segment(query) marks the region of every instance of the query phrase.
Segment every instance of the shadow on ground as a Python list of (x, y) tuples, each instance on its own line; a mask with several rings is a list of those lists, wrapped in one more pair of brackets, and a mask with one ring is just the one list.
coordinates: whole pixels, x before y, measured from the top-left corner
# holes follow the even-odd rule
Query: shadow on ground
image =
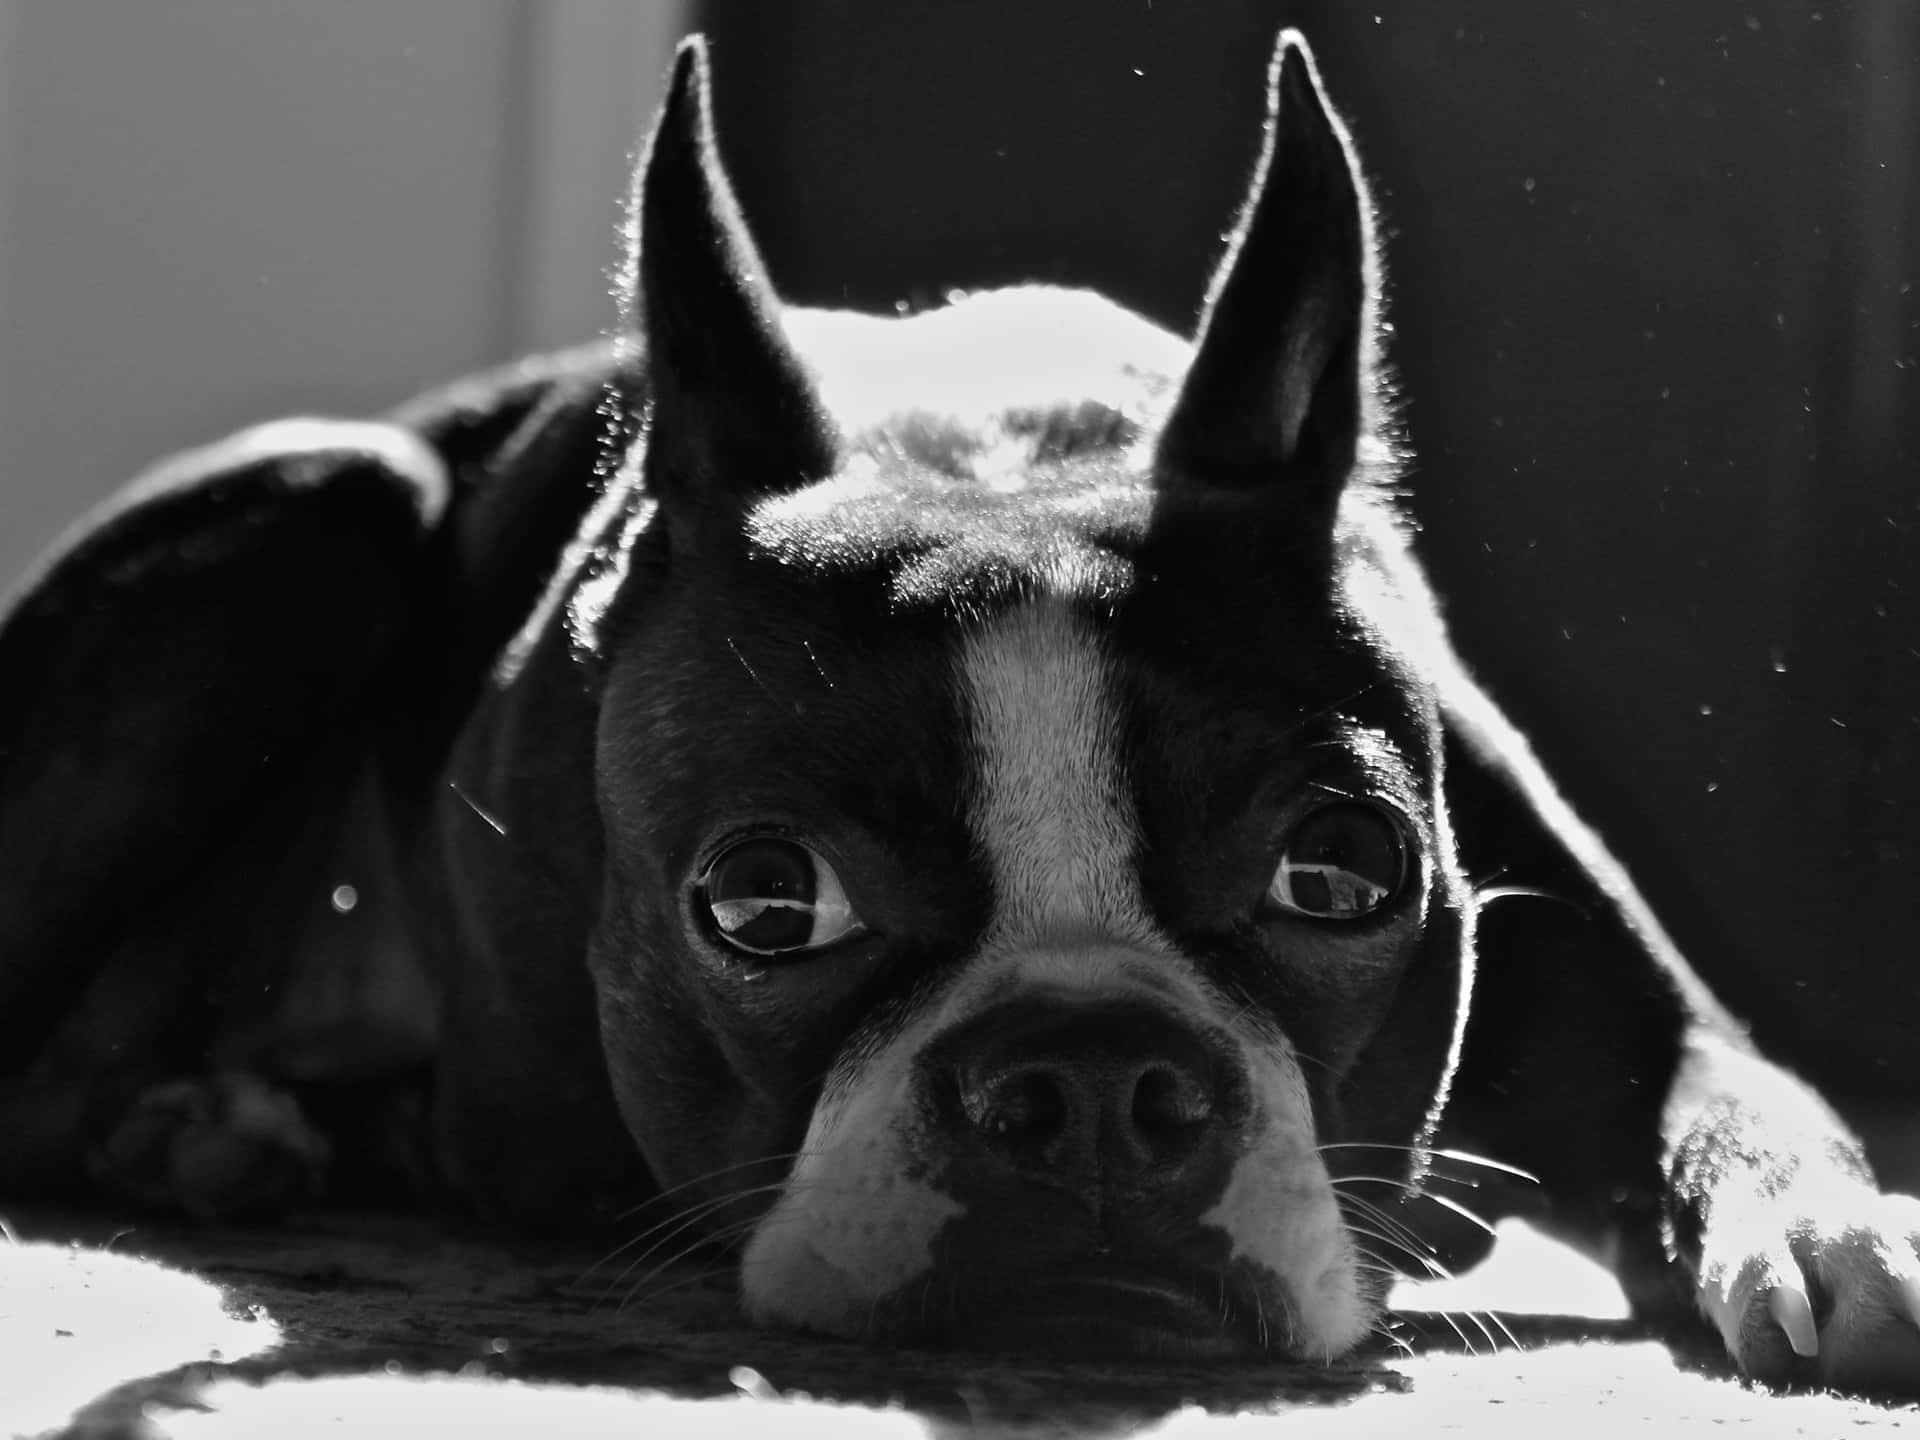
[(759, 1434), (1030, 1434), (1207, 1431), (1224, 1417), (1283, 1416), (1290, 1436), (1369, 1433), (1383, 1423), (1421, 1433), (1457, 1422), (1486, 1435), (1539, 1434), (1571, 1405), (1617, 1411), (1620, 1423), (1689, 1425), (1787, 1422), (1825, 1427), (1883, 1420), (1920, 1427), (1920, 1417), (1826, 1397), (1776, 1398), (1700, 1371), (1704, 1356), (1680, 1363), (1622, 1320), (1400, 1313), (1376, 1352), (1340, 1366), (1041, 1364), (1019, 1357), (890, 1352), (753, 1331), (739, 1324), (725, 1277), (689, 1270), (623, 1272), (624, 1259), (594, 1268), (592, 1255), (497, 1243), (425, 1223), (328, 1219), (272, 1231), (205, 1231), (13, 1215), (18, 1244), (0, 1245), (0, 1435), (203, 1437), (329, 1433), (416, 1435), (444, 1429), (580, 1436), (732, 1433), (749, 1418)]

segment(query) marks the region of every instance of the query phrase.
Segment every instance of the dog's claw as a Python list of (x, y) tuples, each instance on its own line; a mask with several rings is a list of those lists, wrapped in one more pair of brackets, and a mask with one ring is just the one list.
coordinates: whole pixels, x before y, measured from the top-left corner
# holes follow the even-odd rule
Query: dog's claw
[(1795, 1353), (1803, 1357), (1813, 1357), (1819, 1354), (1818, 1331), (1810, 1302), (1805, 1290), (1796, 1285), (1778, 1284), (1771, 1290), (1768, 1300), (1769, 1313), (1785, 1334)]
[[(1732, 1358), (1746, 1374), (1768, 1385), (1818, 1385), (1911, 1398), (1920, 1395), (1920, 1198), (1874, 1192), (1862, 1186), (1850, 1193), (1789, 1197), (1772, 1218), (1723, 1211), (1722, 1237), (1736, 1258), (1711, 1257), (1700, 1275), (1702, 1310), (1719, 1328)], [(1785, 1238), (1770, 1247), (1762, 1226)]]

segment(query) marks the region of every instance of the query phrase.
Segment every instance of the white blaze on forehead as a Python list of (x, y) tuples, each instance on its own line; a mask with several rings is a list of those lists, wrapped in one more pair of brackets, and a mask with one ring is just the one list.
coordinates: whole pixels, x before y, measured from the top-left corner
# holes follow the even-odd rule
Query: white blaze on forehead
[(988, 859), (997, 897), (993, 939), (1002, 943), (1093, 933), (1158, 946), (1156, 932), (1139, 897), (1134, 869), (1138, 829), (1120, 771), (1118, 711), (1109, 680), (1109, 664), (1091, 628), (1057, 600), (1020, 606), (966, 639), (961, 656), (962, 689), (972, 721), (972, 817), (976, 837)]

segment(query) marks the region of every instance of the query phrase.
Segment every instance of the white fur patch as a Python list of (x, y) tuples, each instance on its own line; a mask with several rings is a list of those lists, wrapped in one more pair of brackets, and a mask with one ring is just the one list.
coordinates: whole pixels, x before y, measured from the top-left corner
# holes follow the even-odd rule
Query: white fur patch
[(1253, 1142), (1240, 1158), (1218, 1203), (1201, 1218), (1202, 1223), (1223, 1230), (1233, 1242), (1232, 1258), (1257, 1266), (1273, 1274), (1291, 1307), (1296, 1347), (1305, 1358), (1328, 1361), (1348, 1351), (1365, 1336), (1373, 1315), (1357, 1284), (1356, 1257), (1317, 1147), (1305, 1080), (1292, 1047), (1275, 1034), (1263, 1035), (1248, 1044), (1243, 1025), (1234, 1027), (1251, 1074), (1255, 1111), (1251, 1126)]
[(801, 1153), (774, 1208), (759, 1222), (741, 1260), (742, 1300), (749, 1318), (759, 1324), (786, 1324), (848, 1338), (862, 1334), (875, 1303), (929, 1272), (933, 1242), (942, 1225), (964, 1212), (958, 1201), (910, 1177), (909, 1088), (913, 1059), (930, 1039), (934, 1028), (924, 1019), (913, 1025), (858, 1075), (838, 1067), (816, 1106)]
[(1294, 1353), (1323, 1360), (1346, 1352), (1365, 1334), (1371, 1316), (1358, 1288), (1355, 1258), (1316, 1145), (1304, 1079), (1286, 1039), (1253, 1023), (1211, 987), (1152, 921), (1137, 881), (1138, 824), (1125, 788), (1118, 753), (1118, 715), (1107, 663), (1094, 633), (1062, 603), (1043, 600), (1015, 610), (969, 637), (961, 650), (960, 684), (973, 727), (972, 822), (995, 885), (996, 909), (979, 954), (868, 1063), (837, 1066), (816, 1108), (805, 1146), (779, 1201), (759, 1225), (742, 1263), (743, 1297), (751, 1318), (849, 1336), (862, 1332), (876, 1303), (929, 1274), (938, 1232), (963, 1209), (950, 1197), (910, 1177), (926, 1143), (910, 1091), (915, 1059), (935, 1037), (1013, 995), (1036, 992), (1088, 1002), (1137, 997), (1231, 1037), (1250, 1076), (1253, 1103), (1242, 1154), (1218, 1203), (1194, 1223), (1225, 1231), (1234, 1257), (1270, 1277)]
[(962, 658), (963, 684), (973, 719), (976, 762), (974, 826), (989, 861), (998, 899), (992, 940), (1002, 946), (1057, 936), (1105, 935), (1141, 944), (1162, 945), (1139, 897), (1133, 871), (1138, 828), (1123, 788), (1117, 753), (1117, 711), (1109, 692), (1104, 658), (1088, 629), (1060, 603), (1044, 601), (1021, 607), (968, 640)]

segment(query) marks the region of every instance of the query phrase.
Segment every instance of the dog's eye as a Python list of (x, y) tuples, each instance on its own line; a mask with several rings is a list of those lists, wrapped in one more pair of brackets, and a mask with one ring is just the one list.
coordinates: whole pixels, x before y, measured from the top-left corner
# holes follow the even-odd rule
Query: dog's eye
[(701, 898), (726, 942), (755, 955), (787, 955), (821, 949), (853, 933), (861, 925), (833, 868), (812, 849), (791, 840), (763, 836), (734, 843), (713, 860), (701, 882)]
[(1345, 801), (1322, 806), (1305, 816), (1288, 835), (1268, 893), (1271, 900), (1287, 910), (1316, 919), (1348, 920), (1362, 918), (1380, 909), (1399, 893), (1409, 870), (1403, 829), (1385, 810), (1368, 803)]

